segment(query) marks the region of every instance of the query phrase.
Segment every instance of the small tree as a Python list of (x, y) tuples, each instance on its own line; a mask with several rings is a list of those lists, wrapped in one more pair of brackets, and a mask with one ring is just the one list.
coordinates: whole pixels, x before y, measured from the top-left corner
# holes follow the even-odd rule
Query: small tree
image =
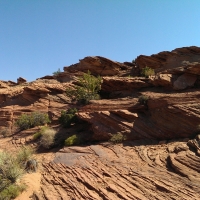
[(71, 98), (81, 102), (83, 103), (87, 103), (91, 100), (99, 99), (100, 98), (98, 94), (99, 90), (100, 92), (102, 79), (100, 76), (96, 77), (92, 76), (90, 72), (88, 70), (88, 73), (84, 73), (83, 76), (83, 77), (78, 78), (77, 85), (72, 89), (68, 88), (66, 91), (67, 96), (71, 97)]
[(61, 72), (60, 68), (55, 72), (53, 72), (54, 77), (55, 76), (58, 76)]

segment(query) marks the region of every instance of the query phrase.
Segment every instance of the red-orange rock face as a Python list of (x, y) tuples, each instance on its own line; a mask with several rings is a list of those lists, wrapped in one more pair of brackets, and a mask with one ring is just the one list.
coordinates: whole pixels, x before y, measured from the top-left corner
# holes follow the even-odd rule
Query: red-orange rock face
[[(136, 62), (140, 69), (145, 67), (147, 66), (151, 68), (156, 70), (156, 72), (160, 72), (166, 70), (172, 70), (175, 68), (181, 68), (183, 69), (188, 66), (189, 67), (194, 69), (189, 71), (199, 73), (199, 66), (195, 67), (200, 61), (200, 48), (198, 47), (192, 46), (194, 47), (190, 47), (178, 48), (170, 52), (166, 51), (151, 55), (152, 56), (146, 56), (142, 55), (137, 57)], [(182, 71), (177, 70), (177, 73)]]
[(168, 94), (159, 94), (152, 92), (145, 93), (143, 94), (149, 96), (147, 107), (139, 104), (137, 99), (133, 98), (128, 99), (108, 100), (93, 101), (91, 105), (86, 106), (82, 108), (79, 113), (80, 118), (89, 122), (94, 133), (93, 138), (97, 140), (103, 139), (106, 140), (110, 138), (114, 134), (121, 132), (126, 135), (130, 139), (142, 139), (149, 138), (162, 140), (165, 139), (192, 137), (196, 133), (198, 125), (200, 124), (200, 91), (191, 91), (186, 93)]
[(55, 80), (42, 80), (42, 79), (31, 83), (27, 83), (19, 85), (15, 85), (11, 86), (7, 85), (6, 89), (0, 89), (0, 126), (1, 130), (7, 128), (13, 133), (16, 129), (15, 124), (15, 120), (23, 113), (27, 113), (34, 112), (38, 111), (48, 113), (52, 121), (56, 120), (60, 114), (61, 110), (67, 110), (70, 99), (65, 95), (65, 91), (69, 84), (67, 83), (61, 83)]

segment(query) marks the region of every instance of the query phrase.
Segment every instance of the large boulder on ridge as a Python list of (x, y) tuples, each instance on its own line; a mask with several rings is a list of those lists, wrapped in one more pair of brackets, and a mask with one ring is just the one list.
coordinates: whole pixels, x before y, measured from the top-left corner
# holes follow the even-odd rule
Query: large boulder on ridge
[(71, 65), (68, 67), (64, 67), (64, 71), (73, 73), (79, 71), (83, 72), (87, 72), (89, 70), (93, 75), (108, 76), (122, 75), (124, 72), (125, 74), (130, 71), (131, 71), (133, 66), (129, 64), (126, 63), (126, 64), (113, 61), (109, 59), (99, 56), (95, 56), (93, 57), (89, 56), (82, 59), (81, 59), (79, 63), (72, 65)]

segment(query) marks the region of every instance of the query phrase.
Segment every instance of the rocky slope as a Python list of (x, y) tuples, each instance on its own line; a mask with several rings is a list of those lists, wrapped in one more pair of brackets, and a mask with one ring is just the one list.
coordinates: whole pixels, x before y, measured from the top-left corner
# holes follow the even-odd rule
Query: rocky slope
[[(199, 192), (200, 141), (197, 135), (200, 131), (200, 48), (196, 47), (178, 48), (170, 52), (163, 52), (150, 56), (138, 56), (134, 63), (127, 62), (121, 63), (112, 61), (102, 57), (86, 57), (76, 64), (65, 68), (63, 72), (55, 76), (46, 76), (29, 83), (21, 77), (17, 83), (0, 81), (0, 131), (7, 130), (12, 137), (0, 140), (0, 148), (2, 149), (10, 147), (11, 150), (22, 145), (31, 145), (37, 147), (38, 143), (32, 141), (32, 135), (36, 132), (37, 128), (17, 133), (15, 122), (16, 118), (23, 113), (28, 113), (39, 110), (48, 114), (51, 120), (51, 126), (56, 127), (62, 137), (75, 133), (89, 138), (90, 143), (85, 146), (54, 149), (49, 158), (45, 160), (45, 155), (41, 160), (41, 187), (32, 193), (31, 199), (142, 199), (200, 199)], [(103, 79), (101, 95), (103, 99), (90, 101), (89, 105), (82, 106), (78, 105), (79, 111), (77, 116), (83, 122), (79, 128), (59, 129), (57, 121), (61, 111), (77, 105), (65, 95), (65, 89), (76, 84), (76, 79), (89, 69), (93, 75), (102, 75)], [(112, 136), (119, 132), (126, 136), (127, 140), (121, 144), (114, 145), (107, 142)], [(148, 78), (139, 77), (142, 68), (147, 66), (155, 69), (155, 75)], [(149, 100), (140, 101), (141, 95)], [(21, 195), (20, 200), (27, 198)], [(35, 157), (41, 158), (41, 154)]]

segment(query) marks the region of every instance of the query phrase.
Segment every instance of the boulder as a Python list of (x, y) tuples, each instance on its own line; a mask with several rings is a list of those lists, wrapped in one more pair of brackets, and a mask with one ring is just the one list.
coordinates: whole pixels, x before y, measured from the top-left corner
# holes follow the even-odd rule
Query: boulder
[(68, 72), (73, 73), (79, 71), (87, 73), (89, 69), (89, 71), (94, 75), (107, 76), (113, 76), (123, 74), (123, 72), (125, 72), (129, 71), (129, 74), (133, 66), (129, 64), (127, 65), (123, 63), (116, 62), (106, 58), (98, 56), (92, 57), (88, 56), (90, 57), (86, 57), (83, 59), (81, 59), (79, 63), (72, 65), (68, 67), (64, 67), (64, 72)]
[(155, 76), (150, 77), (151, 82), (150, 80), (150, 82), (155, 86), (171, 87), (173, 86), (173, 82), (177, 79), (177, 75), (169, 74), (158, 74)]
[(182, 90), (188, 88), (186, 87), (190, 87), (194, 86), (195, 83), (197, 79), (197, 75), (187, 74), (186, 73), (182, 75), (178, 77), (178, 78), (173, 84), (173, 88), (176, 90)]
[(17, 84), (22, 84), (27, 82), (27, 80), (21, 77), (20, 76), (17, 80)]

